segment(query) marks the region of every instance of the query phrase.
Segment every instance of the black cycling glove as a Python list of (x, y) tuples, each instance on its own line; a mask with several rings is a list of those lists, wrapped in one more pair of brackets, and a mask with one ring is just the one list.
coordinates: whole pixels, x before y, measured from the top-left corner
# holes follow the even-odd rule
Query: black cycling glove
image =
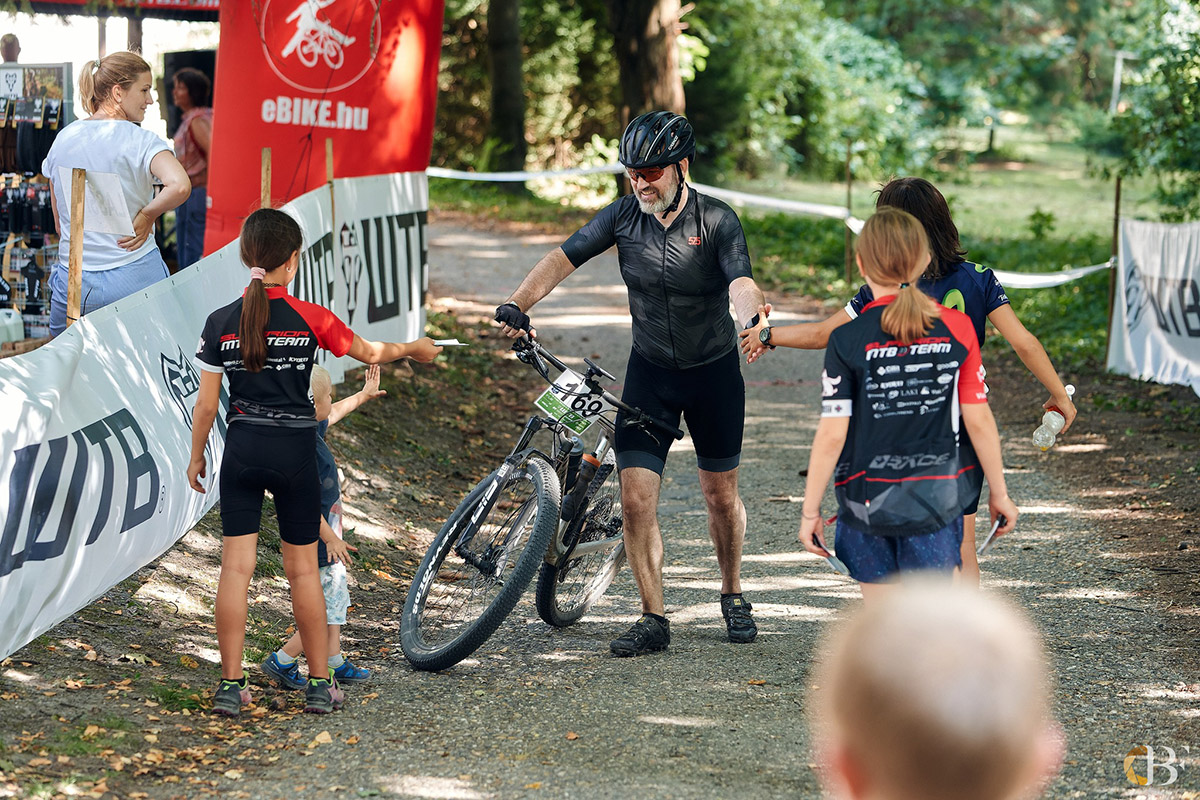
[(495, 320), (512, 328), (522, 330), (528, 332), (530, 329), (530, 320), (529, 316), (521, 311), (514, 303), (508, 302), (497, 307), (495, 315)]

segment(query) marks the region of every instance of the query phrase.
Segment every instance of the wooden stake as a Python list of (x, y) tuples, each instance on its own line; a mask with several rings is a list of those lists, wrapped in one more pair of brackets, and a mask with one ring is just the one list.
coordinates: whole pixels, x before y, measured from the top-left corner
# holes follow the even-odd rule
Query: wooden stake
[(271, 151), (270, 147), (262, 147), (262, 161), (261, 195), (260, 208), (271, 208)]
[(336, 195), (334, 186), (333, 138), (325, 138), (327, 184), (330, 192), (330, 203), (332, 231), (336, 241), (339, 236), (336, 213)]
[[(852, 280), (852, 267), (853, 263), (852, 250), (852, 233), (848, 225), (844, 225), (845, 231), (844, 247), (845, 257), (845, 279), (848, 285)], [(848, 216), (851, 212), (852, 178), (851, 168), (852, 140), (847, 140), (847, 149), (845, 169), (846, 187), (846, 205)]]
[(1109, 275), (1108, 332), (1108, 341), (1111, 345), (1113, 316), (1116, 299), (1117, 287), (1117, 273), (1119, 262), (1119, 238), (1121, 195), (1121, 177), (1118, 173), (1115, 183), (1115, 193), (1111, 250), (1113, 260)]
[(78, 320), (81, 315), (82, 252), (83, 246), (85, 197), (85, 169), (74, 168), (72, 172), (68, 290), (66, 322), (68, 327)]

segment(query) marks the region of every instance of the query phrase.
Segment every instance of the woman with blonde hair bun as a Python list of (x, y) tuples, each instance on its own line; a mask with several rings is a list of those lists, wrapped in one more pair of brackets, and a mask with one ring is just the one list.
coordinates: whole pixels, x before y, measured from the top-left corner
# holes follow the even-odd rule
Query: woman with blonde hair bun
[[(130, 217), (129, 233), (119, 234), (85, 231), (83, 238), (83, 269), (81, 313), (86, 314), (140, 290), (167, 276), (168, 272), (153, 236), (156, 219), (178, 206), (190, 195), (190, 179), (165, 140), (140, 126), (153, 99), (151, 66), (136, 53), (122, 51), (85, 63), (79, 78), (79, 97), (89, 116), (71, 123), (60, 131), (41, 168), (51, 184), (56, 224), (60, 238), (59, 259), (51, 271), (51, 335), (57, 335), (67, 328), (67, 283), (71, 220), (69, 195), (73, 168), (117, 177)], [(155, 178), (162, 182), (162, 189), (155, 194)]]

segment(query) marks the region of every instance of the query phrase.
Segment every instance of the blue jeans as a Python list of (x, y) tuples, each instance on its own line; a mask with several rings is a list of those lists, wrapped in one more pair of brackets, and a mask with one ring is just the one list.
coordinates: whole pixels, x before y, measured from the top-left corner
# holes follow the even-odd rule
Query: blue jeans
[(206, 200), (207, 196), (206, 187), (197, 187), (192, 190), (187, 200), (176, 209), (176, 243), (178, 268), (183, 269), (199, 261), (203, 254), (207, 207)]
[[(123, 266), (101, 271), (83, 271), (81, 287), (81, 316), (117, 301), (168, 277), (166, 266), (157, 247), (153, 248), (137, 260)], [(51, 290), (50, 333), (52, 337), (61, 334), (67, 327), (68, 266), (57, 262), (52, 269), (49, 285)]]

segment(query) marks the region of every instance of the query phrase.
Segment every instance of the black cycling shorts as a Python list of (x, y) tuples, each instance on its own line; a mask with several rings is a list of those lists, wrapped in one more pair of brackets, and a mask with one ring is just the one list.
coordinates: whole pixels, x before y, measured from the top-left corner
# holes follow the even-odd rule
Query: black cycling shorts
[[(712, 472), (727, 472), (739, 466), (744, 426), (745, 386), (740, 370), (738, 351), (733, 349), (719, 359), (701, 366), (679, 370), (657, 366), (633, 350), (629, 359), (622, 397), (623, 401), (672, 426), (678, 426), (682, 415), (694, 444), (698, 468)], [(641, 467), (662, 474), (672, 438), (659, 430), (623, 426), (623, 415), (619, 414), (614, 444), (618, 468)]]
[(290, 544), (302, 546), (315, 543), (318, 539), (321, 514), (320, 489), (316, 459), (315, 427), (291, 428), (242, 423), (229, 425), (219, 480), (222, 527), (224, 536), (238, 536), (257, 533), (260, 529), (264, 492), (269, 490), (273, 495), (281, 540)]

